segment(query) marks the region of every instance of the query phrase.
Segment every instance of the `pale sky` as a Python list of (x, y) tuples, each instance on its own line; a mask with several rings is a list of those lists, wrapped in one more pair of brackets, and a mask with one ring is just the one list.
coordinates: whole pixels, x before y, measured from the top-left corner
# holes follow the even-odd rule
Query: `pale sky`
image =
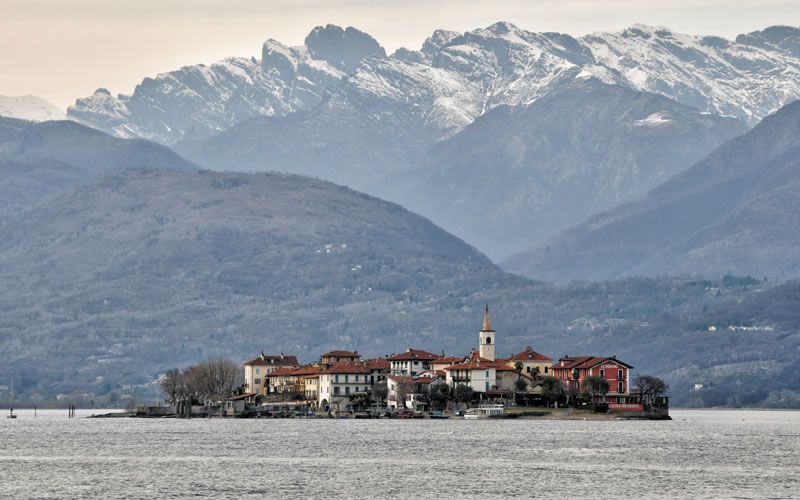
[(618, 31), (636, 22), (667, 26), (679, 32), (728, 37), (777, 24), (800, 26), (800, 0), (512, 0), (500, 1), (446, 0), (293, 0), (0, 0), (0, 95), (38, 95), (63, 108), (103, 86), (113, 93), (130, 93), (142, 78), (189, 64), (213, 62), (228, 56), (259, 56), (262, 43), (270, 37), (292, 45), (300, 44), (314, 26), (330, 23), (356, 27), (372, 35), (390, 52), (401, 46), (417, 49), (436, 28), (465, 31), (503, 20), (532, 31), (557, 31), (579, 36), (594, 31)]

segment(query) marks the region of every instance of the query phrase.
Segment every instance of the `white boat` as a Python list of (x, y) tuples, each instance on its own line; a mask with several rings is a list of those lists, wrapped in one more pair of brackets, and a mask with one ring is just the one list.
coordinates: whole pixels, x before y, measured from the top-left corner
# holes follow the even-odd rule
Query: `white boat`
[(501, 404), (484, 404), (476, 408), (468, 409), (464, 417), (465, 420), (485, 419), (494, 416), (502, 415), (504, 411), (504, 406)]

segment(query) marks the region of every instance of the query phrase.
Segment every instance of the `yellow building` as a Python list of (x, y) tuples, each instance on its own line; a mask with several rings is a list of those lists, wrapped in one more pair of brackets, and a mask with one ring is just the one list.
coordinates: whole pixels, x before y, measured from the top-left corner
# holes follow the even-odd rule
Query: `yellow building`
[(552, 358), (537, 352), (529, 346), (526, 349), (512, 356), (505, 361), (508, 366), (512, 368), (516, 368), (517, 363), (521, 363), (523, 368), (521, 373), (533, 378), (547, 376), (552, 376)]
[(277, 355), (266, 355), (262, 352), (258, 357), (243, 363), (245, 380), (245, 392), (260, 395), (265, 395), (268, 393), (270, 382), (269, 383), (270, 374), (279, 368), (292, 367), (300, 366), (295, 356)]

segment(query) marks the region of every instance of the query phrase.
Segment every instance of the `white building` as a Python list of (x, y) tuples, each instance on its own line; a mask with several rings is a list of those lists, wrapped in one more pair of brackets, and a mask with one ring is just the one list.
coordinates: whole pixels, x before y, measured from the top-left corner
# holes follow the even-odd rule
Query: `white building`
[(391, 367), (391, 374), (395, 376), (407, 376), (414, 377), (432, 368), (432, 361), (439, 358), (440, 356), (421, 350), (409, 348), (406, 352), (397, 355), (391, 356), (387, 358)]
[(478, 352), (473, 352), (471, 356), (461, 363), (449, 366), (444, 369), (447, 375), (447, 382), (451, 387), (455, 387), (459, 385), (466, 385), (472, 388), (476, 392), (484, 393), (495, 388), (497, 384), (497, 365), (494, 361), (481, 357)]
[(357, 394), (371, 392), (374, 385), (385, 379), (388, 375), (389, 369), (389, 363), (385, 360), (373, 360), (335, 363), (321, 368), (319, 373), (318, 392), (318, 408), (322, 411), (337, 411), (342, 412), (346, 410), (351, 398)]

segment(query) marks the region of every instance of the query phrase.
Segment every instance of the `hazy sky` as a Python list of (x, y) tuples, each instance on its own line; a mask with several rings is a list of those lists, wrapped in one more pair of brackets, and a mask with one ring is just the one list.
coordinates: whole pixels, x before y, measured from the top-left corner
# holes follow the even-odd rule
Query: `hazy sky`
[(559, 31), (579, 35), (595, 31), (619, 30), (636, 22), (668, 26), (678, 31), (695, 34), (713, 34), (728, 37), (777, 24), (800, 25), (800, 0), (509, 0), (505, 1), (433, 0), (382, 1), (378, 0), (217, 0), (0, 0), (0, 95), (36, 94), (65, 109), (77, 97), (88, 95), (101, 86), (114, 92), (130, 93), (141, 78), (188, 64), (209, 63), (227, 56), (259, 56), (261, 44), (270, 37), (296, 46), (314, 26), (329, 23), (354, 26), (373, 35), (390, 52), (400, 46), (417, 48), (436, 27), (464, 31), (503, 20), (533, 31)]

